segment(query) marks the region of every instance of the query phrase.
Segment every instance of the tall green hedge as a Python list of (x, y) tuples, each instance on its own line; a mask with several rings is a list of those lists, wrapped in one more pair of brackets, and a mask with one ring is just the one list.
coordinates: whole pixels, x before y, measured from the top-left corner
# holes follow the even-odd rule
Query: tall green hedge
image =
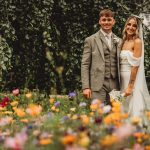
[[(116, 14), (116, 24), (114, 28), (114, 32), (121, 37), (121, 32), (127, 17), (132, 13), (138, 14), (147, 8), (140, 0), (135, 3), (133, 1), (111, 0), (102, 1), (98, 0), (78, 0), (74, 1), (68, 0), (2, 0), (0, 7), (0, 49), (0, 64), (2, 73), (1, 80), (1, 90), (11, 90), (14, 88), (24, 88), (45, 90), (51, 93), (66, 93), (77, 89), (81, 90), (80, 69), (83, 46), (83, 42), (85, 38), (99, 30), (98, 20), (99, 18), (99, 11), (104, 8), (111, 8)], [(146, 30), (145, 42), (146, 54), (146, 58), (145, 62), (146, 70), (149, 70), (150, 64), (148, 58), (150, 56), (148, 38), (150, 32)], [(146, 75), (150, 76), (149, 71)]]

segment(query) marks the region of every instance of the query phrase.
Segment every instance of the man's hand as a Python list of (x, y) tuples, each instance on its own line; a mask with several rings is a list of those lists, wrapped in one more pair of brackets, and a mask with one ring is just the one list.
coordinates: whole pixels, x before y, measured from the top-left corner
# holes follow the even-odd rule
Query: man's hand
[(125, 91), (125, 95), (124, 96), (126, 97), (132, 94), (133, 90), (133, 86), (131, 86), (129, 85)]
[(83, 95), (88, 99), (92, 98), (91, 97), (91, 89), (87, 88), (89, 89), (84, 89), (83, 91)]

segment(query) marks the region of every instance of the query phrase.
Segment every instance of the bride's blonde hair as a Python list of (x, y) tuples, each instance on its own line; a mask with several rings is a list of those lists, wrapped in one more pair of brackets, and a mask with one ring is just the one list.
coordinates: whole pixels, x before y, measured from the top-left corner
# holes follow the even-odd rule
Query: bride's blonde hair
[(134, 19), (137, 23), (137, 28), (135, 34), (133, 35), (133, 39), (139, 38), (139, 26), (138, 19), (136, 17), (132, 16), (130, 16), (127, 20), (124, 27), (122, 34), (123, 36), (123, 40), (122, 45), (124, 43), (127, 38), (126, 27), (128, 23), (131, 19)]

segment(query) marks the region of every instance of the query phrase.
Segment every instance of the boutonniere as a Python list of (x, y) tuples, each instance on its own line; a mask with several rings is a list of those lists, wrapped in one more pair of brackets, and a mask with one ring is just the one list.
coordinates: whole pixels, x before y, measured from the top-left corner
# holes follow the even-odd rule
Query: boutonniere
[(114, 44), (118, 44), (120, 40), (118, 37), (114, 37), (113, 40)]

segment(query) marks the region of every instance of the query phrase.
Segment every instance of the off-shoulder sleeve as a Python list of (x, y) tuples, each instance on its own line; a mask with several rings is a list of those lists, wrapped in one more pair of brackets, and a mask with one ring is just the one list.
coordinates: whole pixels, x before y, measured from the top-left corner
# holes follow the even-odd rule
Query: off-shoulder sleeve
[(133, 56), (133, 55), (134, 54), (129, 52), (127, 56), (128, 62), (129, 62), (131, 66), (139, 66), (140, 65), (141, 57), (137, 57), (139, 58)]

